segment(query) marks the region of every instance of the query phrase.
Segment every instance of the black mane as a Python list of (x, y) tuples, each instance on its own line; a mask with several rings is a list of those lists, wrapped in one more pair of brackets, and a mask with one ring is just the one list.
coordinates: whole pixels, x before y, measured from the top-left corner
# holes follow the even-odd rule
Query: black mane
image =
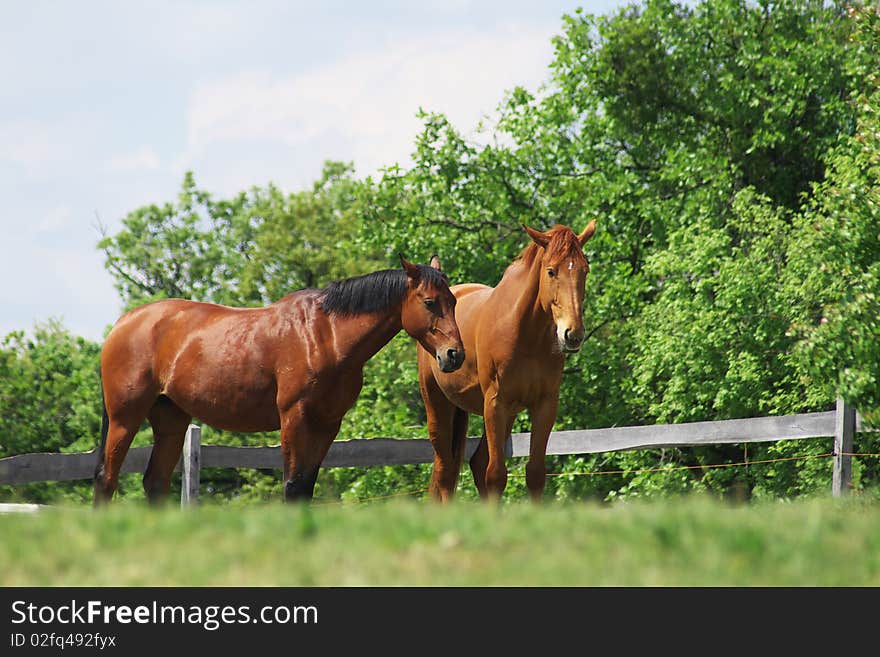
[[(320, 303), (324, 312), (342, 315), (354, 315), (377, 312), (388, 308), (403, 301), (407, 287), (407, 273), (402, 269), (389, 269), (330, 283), (321, 292)], [(448, 280), (441, 271), (428, 266), (418, 265), (422, 280), (433, 286), (448, 286)]]

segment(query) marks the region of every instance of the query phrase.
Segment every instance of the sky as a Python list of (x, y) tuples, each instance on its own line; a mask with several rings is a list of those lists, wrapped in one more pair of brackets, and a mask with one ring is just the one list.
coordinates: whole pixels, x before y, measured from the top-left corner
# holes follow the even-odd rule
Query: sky
[(352, 162), (362, 177), (394, 163), (406, 164), (420, 126), (418, 108), (446, 113), (461, 132), (471, 134), (482, 117), (491, 116), (506, 90), (520, 84), (534, 90), (547, 80), (553, 53), (551, 38), (561, 30), (563, 15), (582, 5), (587, 12), (605, 13), (625, 3), (621, 0), (572, 1), (558, 0), (426, 0), (371, 2), (312, 1), (42, 2), (0, 2), (0, 337), (58, 318), (69, 331), (99, 342), (121, 312), (121, 302), (98, 249), (98, 221), (115, 233), (127, 213), (147, 204), (174, 201), (186, 170), (193, 170), (198, 185), (219, 199), (270, 181), (289, 192), (309, 187), (327, 158)]

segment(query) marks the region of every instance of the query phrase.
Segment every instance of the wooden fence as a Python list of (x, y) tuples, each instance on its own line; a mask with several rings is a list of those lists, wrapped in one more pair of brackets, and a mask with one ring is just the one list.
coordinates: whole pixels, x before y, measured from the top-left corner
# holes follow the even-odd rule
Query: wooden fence
[[(861, 421), (854, 408), (838, 399), (836, 411), (719, 421), (562, 431), (553, 431), (548, 442), (547, 455), (585, 454), (650, 448), (700, 446), (715, 444), (736, 444), (822, 437), (833, 437), (833, 474), (832, 493), (836, 496), (846, 494), (851, 486), (851, 466), (854, 433), (861, 430)], [(201, 444), (201, 428), (192, 424), (188, 431), (181, 461), (177, 469), (182, 471), (182, 505), (194, 503), (198, 498), (200, 469), (207, 467), (240, 467), (278, 470), (282, 465), (280, 447), (238, 447)], [(356, 467), (428, 463), (433, 461), (433, 451), (428, 440), (375, 438), (333, 442), (322, 467)], [(0, 486), (46, 481), (66, 481), (92, 478), (97, 460), (97, 450), (83, 453), (32, 453), (0, 459)], [(122, 468), (123, 473), (144, 472), (152, 447), (139, 447), (130, 450)], [(529, 433), (518, 433), (509, 437), (507, 456), (519, 457), (529, 455)], [(475, 451), (479, 438), (468, 438), (467, 457)]]

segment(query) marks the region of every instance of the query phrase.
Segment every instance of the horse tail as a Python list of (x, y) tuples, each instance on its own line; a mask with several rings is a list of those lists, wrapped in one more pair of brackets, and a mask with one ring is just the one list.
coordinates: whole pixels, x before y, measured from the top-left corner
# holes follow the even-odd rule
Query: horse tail
[(96, 485), (99, 479), (103, 477), (104, 471), (107, 438), (109, 426), (109, 418), (107, 410), (102, 385), (102, 411), (101, 440), (98, 452), (98, 458), (94, 475)]

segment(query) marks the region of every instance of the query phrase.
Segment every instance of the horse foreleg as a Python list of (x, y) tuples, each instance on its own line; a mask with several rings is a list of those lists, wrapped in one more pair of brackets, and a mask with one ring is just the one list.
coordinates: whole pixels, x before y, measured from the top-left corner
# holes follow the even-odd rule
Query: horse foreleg
[(310, 422), (306, 413), (299, 409), (289, 413), (282, 419), (281, 438), (284, 478), (284, 502), (308, 501), (312, 499), (319, 470), (329, 448), (339, 431), (340, 422), (321, 425)]
[(485, 396), (484, 407), (484, 415), (486, 439), (488, 451), (488, 462), (486, 470), (486, 489), (488, 498), (498, 500), (505, 490), (508, 477), (507, 473), (505, 448), (507, 439), (510, 434), (515, 414), (509, 411), (497, 398), (497, 392), (489, 390)]
[(532, 423), (532, 428), (530, 440), (530, 454), (526, 469), (526, 481), (532, 500), (537, 502), (541, 500), (545, 486), (546, 478), (546, 451), (548, 439), (557, 415), (558, 397), (554, 396), (545, 399), (540, 403), (529, 409)]
[(430, 496), (436, 501), (447, 502), (453, 498), (460, 468), (460, 454), (456, 454), (456, 417), (459, 411), (446, 397), (438, 385), (428, 367), (427, 374), (420, 378), (420, 388), (425, 405), (430, 442), (434, 451), (434, 459), (429, 491)]

